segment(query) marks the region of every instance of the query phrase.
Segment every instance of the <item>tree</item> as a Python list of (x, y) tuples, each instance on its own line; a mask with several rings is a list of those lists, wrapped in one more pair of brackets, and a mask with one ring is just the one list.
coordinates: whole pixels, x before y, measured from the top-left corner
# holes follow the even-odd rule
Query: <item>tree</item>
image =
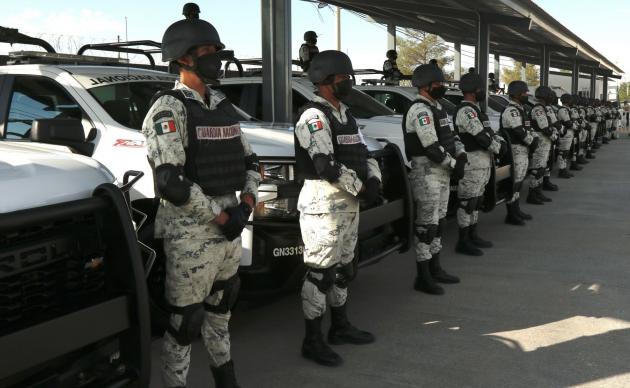
[(621, 82), (618, 88), (618, 101), (626, 101), (630, 100), (630, 82)]
[(448, 51), (448, 46), (442, 39), (435, 35), (424, 32), (411, 29), (403, 29), (402, 33), (397, 36), (398, 57), (397, 64), (402, 73), (407, 74), (411, 74), (418, 65), (427, 63), (432, 59), (436, 59), (440, 68), (442, 68), (453, 61), (453, 57), (446, 55)]
[[(507, 85), (511, 82), (515, 80), (520, 80), (521, 78), (522, 62), (514, 62), (514, 65), (512, 69), (505, 67), (502, 72), (501, 77), (502, 82)], [(525, 70), (525, 81), (528, 85), (533, 86), (538, 86), (540, 79), (539, 70), (532, 64), (527, 64)]]

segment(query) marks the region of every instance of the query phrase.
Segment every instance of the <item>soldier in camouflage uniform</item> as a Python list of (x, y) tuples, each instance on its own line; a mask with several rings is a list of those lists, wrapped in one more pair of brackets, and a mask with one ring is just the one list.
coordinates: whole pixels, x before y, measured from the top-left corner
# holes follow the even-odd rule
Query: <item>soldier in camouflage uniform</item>
[(354, 73), (351, 62), (347, 55), (339, 51), (329, 50), (320, 53), (314, 58), (309, 69), (309, 78), (317, 87), (317, 97), (303, 107), (295, 128), (296, 173), (299, 179), (304, 181), (298, 200), (301, 232), (304, 244), (304, 261), (308, 269), (301, 292), (306, 331), (302, 346), (302, 355), (322, 365), (335, 366), (342, 364), (342, 358), (324, 342), (321, 329), (323, 315), (330, 304), (332, 322), (328, 335), (328, 342), (332, 344), (366, 344), (375, 341), (371, 333), (357, 329), (348, 321), (346, 309), (349, 283), (354, 279), (356, 264), (355, 251), (358, 235), (359, 213), (359, 198), (365, 199), (366, 204), (373, 204), (379, 197), (381, 174), (376, 160), (369, 158), (366, 144), (355, 120), (348, 110), (347, 106), (341, 102), (352, 90), (352, 81), (349, 77)]
[(595, 159), (594, 153), (596, 152), (595, 148), (595, 144), (597, 133), (597, 129), (599, 124), (594, 99), (590, 99), (588, 102), (588, 105), (586, 109), (586, 114), (589, 125), (589, 131), (588, 136), (586, 158), (589, 159)]
[(559, 171), (558, 176), (559, 178), (568, 179), (574, 176), (568, 171), (571, 164), (571, 157), (570, 153), (574, 138), (574, 128), (576, 125), (573, 121), (569, 107), (572, 100), (572, 96), (565, 93), (561, 97), (562, 106), (558, 107), (557, 116), (558, 120), (562, 123), (562, 130), (559, 135), (559, 142), (558, 163)]
[[(170, 324), (165, 334), (162, 354), (164, 386), (185, 387), (190, 362), (191, 341), (201, 333), (217, 388), (237, 388), (230, 348), (228, 324), (239, 286), (237, 271), (241, 256), (241, 233), (256, 201), (260, 178), (256, 156), (240, 130), (238, 114), (223, 94), (205, 85), (216, 82), (221, 62), (217, 52), (224, 47), (215, 28), (203, 19), (185, 19), (172, 24), (165, 32), (162, 43), (163, 60), (180, 69), (180, 79), (172, 90), (157, 93), (143, 124), (143, 133), (147, 139), (148, 157), (154, 171), (156, 193), (160, 199), (155, 222), (155, 236), (163, 239), (166, 258), (165, 297), (171, 308)], [(241, 191), (239, 199), (235, 191)]]
[(319, 52), (317, 45), (317, 39), (318, 37), (315, 31), (306, 31), (304, 34), (304, 43), (300, 47), (299, 51), (299, 55), (300, 65), (305, 72), (308, 70), (313, 59)]
[(558, 191), (559, 187), (555, 184), (551, 182), (551, 173), (553, 166), (556, 152), (557, 142), (562, 128), (562, 124), (558, 119), (556, 106), (558, 98), (555, 92), (552, 90), (546, 102), (545, 109), (552, 130), (552, 134), (550, 139), (552, 144), (548, 157), (548, 161), (545, 170), (543, 180), (542, 189), (548, 191)]
[(538, 146), (539, 140), (537, 135), (532, 134), (530, 122), (529, 118), (526, 114), (523, 106), (528, 100), (528, 87), (525, 82), (518, 80), (511, 82), (508, 86), (508, 94), (510, 98), (510, 102), (501, 115), (500, 125), (503, 132), (509, 137), (511, 145), (513, 158), (513, 170), (512, 180), (513, 186), (511, 196), (506, 202), (507, 214), (505, 221), (507, 224), (518, 225), (524, 225), (524, 220), (528, 220), (532, 218), (530, 214), (525, 213), (520, 210), (520, 192), (523, 181), (527, 173), (529, 153), (534, 152)]
[(578, 158), (580, 145), (580, 136), (583, 131), (584, 125), (580, 118), (580, 114), (578, 108), (578, 102), (579, 97), (576, 95), (572, 95), (568, 107), (571, 119), (573, 123), (573, 142), (571, 146), (570, 153), (571, 162), (570, 166), (570, 170), (579, 171), (583, 169), (581, 165), (582, 163), (578, 162)]
[(402, 75), (398, 67), (397, 62), (397, 54), (396, 50), (387, 50), (386, 55), (387, 59), (383, 62), (383, 72), (386, 82), (394, 84), (398, 84)]
[(507, 145), (504, 139), (494, 133), (491, 127), (487, 115), (478, 107), (478, 102), (486, 99), (480, 75), (468, 73), (461, 77), (459, 85), (464, 97), (463, 101), (458, 107), (454, 115), (454, 127), (466, 149), (468, 161), (463, 178), (459, 180), (458, 189), (458, 202), (457, 217), (459, 228), (459, 238), (456, 248), (457, 252), (480, 257), (484, 253), (480, 248), (492, 248), (492, 243), (479, 237), (477, 230), (479, 211), (482, 207), (485, 188), (490, 179), (493, 172), (495, 155), (503, 156), (507, 151)]
[(442, 269), (439, 256), (442, 247), (441, 239), (446, 227), (446, 215), (450, 190), (450, 179), (452, 174), (458, 179), (463, 178), (467, 156), (463, 145), (457, 137), (452, 128), (446, 112), (438, 101), (445, 94), (444, 77), (442, 70), (433, 64), (425, 64), (417, 67), (412, 76), (412, 85), (418, 89), (419, 95), (403, 117), (402, 128), (407, 158), (411, 161), (412, 168), (409, 177), (416, 205), (415, 242), (417, 277), (413, 286), (417, 290), (432, 294), (444, 294), (444, 289), (434, 282), (451, 283), (458, 283), (460, 279), (447, 273)]
[(586, 158), (586, 153), (587, 141), (590, 131), (590, 126), (587, 120), (586, 113), (586, 98), (577, 96), (577, 100), (579, 101), (579, 106), (576, 107), (579, 116), (578, 121), (580, 129), (578, 135), (578, 149), (577, 156), (576, 160), (578, 164), (587, 164), (590, 162)]
[(547, 111), (547, 104), (553, 99), (553, 91), (547, 86), (539, 86), (535, 91), (535, 97), (538, 101), (531, 110), (530, 115), (530, 120), (533, 128), (538, 135), (540, 140), (538, 146), (533, 154), (529, 167), (530, 185), (527, 200), (528, 203), (541, 205), (545, 202), (549, 202), (552, 200), (544, 195), (542, 191), (543, 178), (545, 174), (554, 134), (552, 124), (549, 119)]

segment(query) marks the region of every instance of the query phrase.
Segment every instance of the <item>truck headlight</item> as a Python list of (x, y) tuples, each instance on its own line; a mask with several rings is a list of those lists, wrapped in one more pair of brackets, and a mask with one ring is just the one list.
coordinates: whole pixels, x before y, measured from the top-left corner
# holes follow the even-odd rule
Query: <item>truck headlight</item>
[(297, 201), (299, 193), (299, 187), (294, 177), (294, 167), (292, 163), (285, 163), (269, 164), (261, 163), (261, 174), (263, 179), (259, 188), (259, 201), (254, 210), (254, 219), (266, 219), (271, 220), (278, 219), (282, 220), (295, 219), (300, 215), (297, 209)]

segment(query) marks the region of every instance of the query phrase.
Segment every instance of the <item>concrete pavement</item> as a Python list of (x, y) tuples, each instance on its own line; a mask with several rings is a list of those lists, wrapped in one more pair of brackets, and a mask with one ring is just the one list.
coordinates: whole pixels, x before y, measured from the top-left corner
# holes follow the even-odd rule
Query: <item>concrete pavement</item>
[[(233, 355), (241, 387), (274, 388), (362, 387), (630, 387), (630, 172), (630, 139), (623, 133), (622, 138), (602, 147), (594, 160), (570, 180), (551, 179), (561, 187), (559, 192), (548, 194), (554, 202), (541, 206), (523, 204), (522, 208), (535, 217), (523, 227), (503, 225), (504, 206), (481, 216), (480, 234), (496, 244), (481, 257), (470, 257), (456, 254), (457, 225), (454, 219), (450, 219), (442, 256), (443, 267), (462, 278), (462, 284), (446, 287), (446, 296), (430, 296), (413, 291), (412, 284), (415, 271), (414, 256), (411, 252), (391, 257), (376, 265), (363, 269), (350, 289), (349, 307), (351, 320), (358, 326), (375, 332), (377, 343), (365, 346), (335, 346), (346, 362), (341, 368), (321, 367), (300, 357), (303, 324), (298, 295), (288, 296), (273, 304), (253, 310), (236, 312), (232, 324)], [(195, 343), (188, 387), (213, 387), (203, 345)], [(160, 342), (154, 342), (153, 387), (161, 387), (159, 354)]]

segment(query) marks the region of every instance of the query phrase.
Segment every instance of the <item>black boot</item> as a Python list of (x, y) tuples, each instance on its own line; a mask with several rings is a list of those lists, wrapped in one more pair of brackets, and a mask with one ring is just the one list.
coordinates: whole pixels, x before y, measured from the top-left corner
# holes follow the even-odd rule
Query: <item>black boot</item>
[(586, 154), (586, 159), (594, 159), (596, 158), (593, 151), (588, 151)]
[(520, 208), (520, 199), (517, 199), (516, 203), (515, 201), (515, 207), (518, 215), (524, 220), (532, 220), (533, 218), (532, 216), (528, 214), (523, 212)]
[(577, 163), (580, 164), (588, 164), (591, 163), (587, 160), (586, 159), (584, 155), (579, 155), (577, 158)]
[(339, 307), (331, 307), (331, 326), (328, 335), (328, 342), (335, 345), (342, 344), (354, 344), (358, 345), (371, 343), (375, 341), (374, 335), (366, 331), (359, 330), (350, 323), (347, 318), (346, 308), (346, 304)]
[(324, 342), (321, 330), (322, 317), (318, 317), (311, 320), (305, 319), (306, 334), (302, 346), (302, 353), (303, 357), (310, 359), (321, 365), (330, 366), (337, 366), (341, 365), (343, 361), (341, 357), (336, 353)]
[(458, 277), (448, 274), (441, 266), (440, 262), (439, 253), (433, 255), (429, 262), (429, 269), (432, 277), (438, 282), (448, 284), (455, 284), (460, 282), (460, 279)]
[(559, 170), (558, 177), (562, 179), (568, 179), (573, 177), (573, 173), (572, 175), (566, 168), (564, 169)]
[(602, 144), (609, 144), (609, 143), (608, 139), (604, 137), (603, 139), (602, 137)]
[(482, 239), (477, 233), (477, 224), (472, 224), (469, 228), (469, 232), (470, 240), (474, 245), (480, 248), (490, 248), (493, 246), (492, 242)]
[(435, 295), (440, 295), (444, 294), (444, 289), (437, 284), (435, 282), (432, 276), (429, 269), (429, 260), (424, 260), (426, 261), (416, 262), (417, 268), (417, 276), (415, 280), (414, 287), (415, 290)]
[(543, 179), (542, 189), (546, 191), (558, 191), (559, 189), (559, 187), (555, 184), (552, 183), (549, 176), (544, 176)]
[(595, 142), (594, 144), (593, 142), (592, 148), (595, 149), (599, 149), (601, 147), (599, 143), (600, 142)]
[(577, 161), (573, 161), (570, 166), (570, 170), (579, 171), (583, 170), (583, 167), (578, 164)]
[(459, 239), (456, 245), (456, 252), (468, 255), (475, 256), (482, 256), (484, 253), (471, 242), (470, 237), (469, 227), (465, 227), (463, 228), (459, 228)]
[(540, 197), (537, 194), (536, 190), (530, 187), (528, 193), (528, 195), (526, 201), (528, 203), (538, 205), (543, 205), (544, 203)]
[(541, 201), (546, 202), (552, 202), (552, 199), (544, 195), (544, 194), (542, 191), (542, 186), (539, 186), (535, 188), (535, 192), (537, 196)]
[(224, 364), (218, 367), (211, 368), (212, 374), (214, 378), (216, 388), (240, 388), (235, 378), (234, 365), (232, 359)]
[(517, 225), (521, 226), (526, 224), (525, 223), (523, 219), (522, 219), (516, 210), (516, 208), (515, 203), (507, 203), (506, 206), (507, 210), (507, 214), (505, 220), (505, 224)]

